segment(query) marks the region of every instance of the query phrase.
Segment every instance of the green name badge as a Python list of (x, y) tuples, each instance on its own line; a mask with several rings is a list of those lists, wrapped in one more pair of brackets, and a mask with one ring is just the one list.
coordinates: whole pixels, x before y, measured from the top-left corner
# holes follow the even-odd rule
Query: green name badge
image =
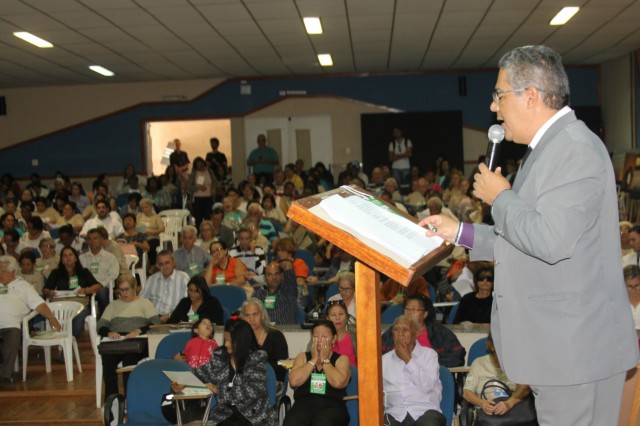
[(199, 320), (199, 316), (197, 313), (195, 314), (188, 315), (188, 318), (189, 322), (194, 322)]
[(190, 262), (188, 266), (188, 269), (190, 277), (193, 277), (199, 274), (200, 273), (200, 269), (197, 263), (195, 262)]
[(8, 292), (8, 290), (7, 286), (3, 285), (0, 285), (0, 295), (6, 295)]
[(276, 300), (276, 296), (274, 295), (268, 295), (270, 296), (266, 296), (264, 303), (266, 309), (273, 309), (275, 308)]
[(225, 274), (217, 274), (216, 277), (216, 285), (224, 285), (225, 283)]
[(313, 394), (317, 394), (326, 395), (326, 377), (324, 373), (312, 373), (311, 377), (310, 392)]
[(92, 262), (89, 267), (90, 272), (93, 274), (97, 274), (99, 271), (99, 262)]
[(44, 271), (44, 265), (40, 264), (41, 265), (36, 265), (36, 269), (35, 267), (36, 272), (41, 273)]
[(69, 282), (69, 289), (71, 290), (75, 290), (77, 287), (78, 289), (79, 282), (78, 278), (75, 274), (74, 276), (70, 277)]

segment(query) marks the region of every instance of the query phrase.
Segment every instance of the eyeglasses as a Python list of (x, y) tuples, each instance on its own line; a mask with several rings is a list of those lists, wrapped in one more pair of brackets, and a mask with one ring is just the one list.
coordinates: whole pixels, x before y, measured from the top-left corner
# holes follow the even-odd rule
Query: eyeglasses
[(508, 93), (521, 93), (528, 89), (514, 89), (512, 90), (501, 91), (499, 90), (495, 90), (492, 92), (492, 96), (493, 100), (496, 104), (500, 104), (501, 96)]
[(132, 290), (129, 286), (128, 288), (118, 288), (118, 292), (123, 293), (124, 293), (128, 292)]
[(494, 279), (493, 276), (482, 275), (478, 277), (478, 281), (482, 281), (493, 282)]
[(419, 308), (409, 308), (405, 307), (404, 310), (404, 312), (408, 312), (415, 313), (425, 311), (425, 309)]
[(347, 292), (354, 291), (354, 289), (349, 287), (338, 287), (339, 292)]
[(640, 290), (640, 284), (636, 284), (638, 285), (628, 285), (626, 286), (629, 291), (636, 291)]
[(342, 300), (333, 300), (326, 303), (327, 307), (335, 305), (345, 306), (344, 301)]
[(218, 248), (216, 249), (212, 249), (211, 248), (210, 253), (213, 254), (217, 253), (225, 249), (221, 248)]

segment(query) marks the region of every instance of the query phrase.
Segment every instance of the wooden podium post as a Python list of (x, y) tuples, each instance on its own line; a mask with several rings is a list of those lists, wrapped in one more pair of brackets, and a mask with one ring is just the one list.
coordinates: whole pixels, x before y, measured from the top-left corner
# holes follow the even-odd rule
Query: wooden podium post
[(357, 353), (368, 355), (360, 358), (358, 365), (358, 393), (360, 422), (369, 426), (381, 426), (383, 421), (382, 374), (381, 345), (381, 313), (379, 273), (359, 262), (355, 263), (355, 282), (356, 308), (358, 318), (368, 319), (359, 323), (367, 325), (356, 328), (357, 338)]

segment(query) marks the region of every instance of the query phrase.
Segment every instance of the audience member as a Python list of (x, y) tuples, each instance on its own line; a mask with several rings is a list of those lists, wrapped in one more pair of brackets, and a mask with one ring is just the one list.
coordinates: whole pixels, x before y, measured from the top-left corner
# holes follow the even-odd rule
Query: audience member
[(394, 344), (394, 350), (382, 355), (382, 370), (383, 388), (385, 396), (384, 403), (384, 423), (393, 426), (444, 426), (447, 418), (441, 413), (440, 405), (442, 394), (442, 385), (439, 378), (439, 369), (438, 356), (433, 349), (417, 344), (418, 325), (412, 316), (403, 315), (395, 319), (392, 329)]
[(280, 207), (276, 203), (274, 195), (270, 194), (265, 194), (262, 199), (263, 216), (266, 219), (281, 225), (284, 225), (287, 221), (287, 219)]
[(142, 197), (149, 199), (152, 203), (156, 211), (161, 211), (169, 209), (172, 207), (172, 195), (164, 189), (160, 178), (153, 176), (147, 180), (145, 191), (142, 192)]
[(224, 214), (224, 218), (222, 224), (233, 231), (235, 231), (241, 227), (243, 221), (246, 216), (245, 212), (238, 209), (237, 200), (228, 195), (223, 198), (222, 202), (222, 206)]
[(393, 139), (390, 143), (388, 149), (389, 159), (393, 176), (401, 187), (406, 186), (408, 187), (409, 182), (410, 162), (413, 150), (411, 141), (403, 137), (402, 130), (397, 127), (393, 129)]
[(174, 150), (170, 155), (170, 164), (174, 169), (177, 175), (182, 179), (186, 179), (186, 175), (188, 171), (190, 165), (190, 161), (187, 153), (181, 150), (182, 145), (180, 140), (176, 138), (173, 142)]
[(87, 234), (88, 251), (80, 255), (80, 262), (84, 268), (88, 269), (102, 287), (95, 297), (100, 311), (103, 312), (109, 302), (112, 289), (119, 274), (119, 265), (118, 261), (114, 255), (103, 249), (104, 244), (103, 239), (100, 233), (97, 229), (90, 229)]
[(60, 216), (56, 210), (51, 206), (49, 206), (46, 197), (40, 196), (35, 198), (35, 210), (32, 216), (41, 218), (42, 222), (46, 223), (48, 225), (54, 225), (59, 224), (60, 220)]
[(214, 137), (210, 139), (211, 152), (207, 153), (205, 160), (208, 168), (215, 172), (220, 166), (223, 173), (223, 177), (228, 174), (228, 168), (227, 159), (225, 154), (219, 151), (219, 142), (218, 138)]
[(59, 254), (64, 247), (73, 247), (77, 252), (81, 252), (85, 251), (85, 247), (86, 243), (85, 240), (75, 235), (73, 228), (69, 225), (65, 225), (60, 227), (58, 233), (58, 238), (56, 241), (56, 252)]
[(234, 258), (240, 259), (245, 265), (247, 269), (246, 274), (246, 278), (253, 283), (264, 283), (264, 273), (266, 262), (266, 256), (265, 252), (262, 248), (257, 246), (255, 241), (253, 240), (251, 231), (246, 228), (241, 228), (237, 233), (237, 240), (238, 244), (229, 251), (229, 255)]
[(167, 323), (174, 324), (181, 322), (191, 322), (200, 320), (205, 318), (218, 325), (223, 325), (224, 323), (222, 307), (218, 299), (210, 294), (209, 288), (204, 278), (200, 276), (194, 276), (189, 281), (187, 285), (187, 292), (188, 296), (181, 299), (167, 321)]
[(620, 221), (619, 224), (621, 247), (622, 256), (634, 253), (633, 247), (631, 248), (629, 240), (629, 231), (633, 225), (630, 221)]
[[(151, 325), (161, 323), (156, 310), (151, 302), (142, 296), (136, 295), (136, 279), (129, 274), (123, 274), (118, 280), (116, 287), (119, 297), (108, 305), (96, 326), (99, 336), (113, 340), (135, 338), (146, 333)], [(118, 392), (118, 377), (116, 370), (121, 362), (123, 366), (134, 365), (149, 355), (146, 347), (142, 352), (118, 354), (102, 354), (103, 377), (105, 385), (105, 397)], [(123, 373), (123, 380), (124, 388), (126, 393), (128, 373)]]
[(634, 251), (622, 257), (622, 266), (631, 265), (633, 264), (640, 267), (640, 224), (636, 224), (629, 229), (628, 234), (629, 248)]
[(342, 301), (346, 307), (350, 317), (349, 320), (351, 324), (355, 323), (356, 314), (355, 287), (355, 274), (352, 272), (340, 272), (338, 275), (338, 293), (327, 300), (327, 305), (335, 301)]
[(123, 175), (119, 182), (117, 183), (116, 188), (116, 194), (122, 194), (127, 193), (132, 191), (130, 190), (138, 190), (137, 185), (132, 188), (129, 184), (129, 179), (135, 176), (137, 179), (139, 184), (143, 185), (146, 183), (146, 179), (142, 176), (136, 174), (135, 167), (130, 163), (125, 166), (123, 171)]
[(258, 299), (263, 303), (269, 314), (269, 319), (277, 324), (292, 324), (297, 323), (298, 308), (297, 304), (298, 296), (298, 287), (296, 283), (295, 274), (291, 262), (284, 261), (280, 262), (272, 262), (265, 268), (266, 288), (260, 288), (255, 290), (254, 297)]
[(127, 203), (119, 208), (118, 213), (121, 218), (123, 218), (125, 214), (129, 213), (135, 215), (139, 214), (141, 211), (139, 203), (142, 198), (141, 193), (137, 192), (130, 192), (127, 196)]
[(188, 180), (188, 185), (189, 191), (192, 195), (192, 213), (195, 219), (198, 228), (201, 221), (209, 216), (214, 202), (214, 198), (217, 193), (217, 181), (211, 170), (207, 167), (205, 161), (200, 157), (195, 157), (193, 168)]
[(12, 383), (14, 366), (20, 347), (22, 318), (28, 314), (31, 310), (35, 310), (47, 320), (55, 330), (61, 331), (62, 327), (45, 302), (37, 293), (29, 283), (17, 276), (18, 264), (12, 256), (0, 256), (0, 352), (2, 356), (0, 360), (0, 381), (4, 383)]
[(77, 211), (75, 203), (72, 201), (68, 201), (64, 203), (62, 211), (62, 216), (59, 221), (60, 225), (71, 225), (75, 232), (80, 232), (84, 225), (85, 221), (81, 215)]
[(89, 199), (85, 196), (84, 190), (80, 182), (74, 182), (71, 186), (71, 194), (69, 197), (69, 201), (74, 202), (76, 206), (78, 212), (83, 212), (91, 203)]
[(210, 245), (216, 238), (216, 234), (211, 221), (209, 220), (203, 220), (199, 227), (199, 237), (196, 241), (196, 245), (203, 249), (208, 253)]
[(120, 274), (129, 273), (129, 269), (127, 263), (123, 250), (120, 244), (115, 241), (110, 239), (106, 229), (104, 228), (97, 228), (98, 233), (101, 235), (104, 250), (114, 255), (118, 262), (120, 270)]
[(255, 220), (259, 225), (259, 230), (262, 235), (271, 243), (278, 235), (271, 221), (263, 219), (263, 212), (262, 208), (258, 202), (251, 202), (247, 207), (247, 218), (251, 218)]
[(277, 152), (272, 148), (267, 145), (267, 140), (265, 134), (259, 134), (257, 137), (257, 143), (258, 147), (251, 151), (247, 159), (247, 165), (251, 167), (258, 180), (264, 178), (266, 182), (272, 182), (275, 168), (279, 163), (279, 158)]
[(388, 278), (382, 285), (380, 289), (381, 300), (385, 301), (389, 301), (394, 304), (404, 304), (405, 297), (415, 294), (421, 294), (426, 297), (430, 297), (429, 284), (422, 275), (413, 278), (407, 286), (404, 286), (391, 278)]
[(631, 308), (631, 312), (633, 316), (636, 330), (640, 330), (640, 268), (636, 265), (628, 265), (623, 268), (624, 281), (629, 299)]
[(35, 290), (41, 297), (44, 286), (44, 279), (43, 275), (39, 273), (35, 270), (35, 266), (36, 258), (32, 251), (26, 251), (20, 255), (19, 262), (20, 270), (18, 274), (21, 278), (28, 282)]
[(150, 249), (150, 246), (144, 233), (140, 232), (136, 229), (137, 223), (136, 216), (131, 213), (126, 213), (123, 218), (123, 225), (125, 232), (117, 236), (116, 241), (121, 244), (130, 244), (135, 248), (136, 254), (140, 260), (138, 263), (141, 263), (144, 253), (148, 253)]
[(228, 227), (223, 224), (223, 219), (226, 217), (224, 212), (221, 208), (217, 207), (212, 210), (211, 217), (211, 221), (214, 231), (216, 238), (225, 243), (229, 247), (233, 246), (234, 242), (234, 230)]
[(5, 212), (0, 218), (0, 242), (5, 232), (11, 230), (16, 230), (20, 237), (25, 232), (21, 229), (16, 227), (16, 219), (14, 213)]
[(246, 277), (246, 267), (242, 261), (238, 259), (229, 256), (226, 244), (222, 241), (214, 241), (210, 247), (211, 261), (204, 274), (206, 280), (208, 285), (219, 284), (224, 284), (237, 286), (243, 288), (247, 293), (247, 297), (251, 297), (253, 293), (253, 288), (247, 284)]
[(298, 354), (289, 373), (289, 383), (294, 390), (294, 396), (295, 402), (284, 419), (284, 426), (299, 426), (321, 424), (337, 426), (348, 426), (350, 418), (344, 399), (346, 395), (346, 389), (351, 377), (349, 360), (346, 356), (335, 353), (332, 348), (337, 339), (337, 332), (332, 322), (327, 320), (315, 322), (311, 332), (312, 342), (312, 347), (310, 351)]
[(170, 316), (182, 298), (187, 297), (187, 285), (189, 281), (189, 276), (185, 273), (181, 271), (175, 270), (175, 261), (170, 252), (164, 250), (157, 254), (157, 266), (159, 271), (149, 277), (146, 284), (142, 290), (139, 296), (149, 299), (153, 304), (160, 317), (161, 322), (166, 323)]
[(29, 247), (22, 243), (18, 232), (14, 229), (5, 232), (4, 239), (3, 248), (6, 254), (12, 256), (17, 261), (21, 253), (25, 250), (31, 250)]
[(20, 239), (21, 243), (25, 246), (35, 250), (39, 253), (38, 248), (40, 241), (44, 238), (51, 238), (49, 232), (44, 230), (44, 224), (41, 218), (36, 216), (27, 219), (27, 231)]
[(250, 298), (242, 304), (240, 311), (240, 317), (250, 325), (257, 343), (258, 348), (267, 353), (267, 360), (275, 372), (277, 381), (283, 382), (286, 374), (286, 370), (278, 364), (278, 361), (289, 359), (288, 346), (286, 339), (281, 331), (270, 325), (270, 318), (264, 306), (260, 300), (254, 298)]
[(36, 272), (40, 273), (46, 280), (49, 276), (51, 271), (57, 268), (59, 263), (60, 257), (56, 253), (56, 243), (50, 238), (45, 238), (40, 241), (39, 248), (41, 256), (35, 260), (35, 266)]
[(475, 291), (464, 296), (460, 300), (458, 309), (453, 323), (458, 324), (465, 321), (473, 323), (491, 323), (491, 311), (493, 299), (493, 278), (494, 280), (493, 267), (487, 266), (478, 268), (474, 274), (474, 281)]
[(92, 229), (102, 227), (106, 229), (109, 235), (109, 238), (114, 238), (124, 232), (119, 216), (117, 219), (110, 215), (110, 206), (105, 200), (100, 200), (95, 203), (95, 207), (97, 215), (96, 217), (86, 221), (80, 233), (82, 237), (86, 236), (89, 230)]
[[(435, 350), (438, 355), (439, 363), (444, 366), (450, 368), (464, 365), (465, 359), (466, 351), (454, 333), (446, 327), (440, 324), (436, 319), (436, 312), (431, 300), (420, 294), (405, 297), (404, 314), (412, 317), (418, 323), (417, 337), (418, 343), (422, 346), (429, 347)], [(391, 327), (382, 334), (382, 352), (385, 353), (394, 349), (394, 341)]]
[[(156, 257), (155, 253), (160, 244), (159, 237), (160, 234), (165, 231), (165, 226), (160, 216), (154, 211), (152, 202), (148, 199), (144, 198), (140, 200), (140, 205), (142, 212), (137, 214), (136, 219), (137, 223), (146, 236), (150, 247), (149, 254), (149, 260), (151, 264), (155, 264)], [(177, 247), (173, 247), (172, 250), (177, 250)]]
[(347, 356), (351, 365), (357, 368), (357, 346), (355, 325), (350, 321), (352, 318), (348, 312), (344, 302), (341, 300), (334, 300), (327, 303), (326, 317), (333, 323), (336, 330), (336, 340), (332, 347), (333, 351), (339, 354)]
[(183, 246), (172, 253), (176, 263), (176, 269), (186, 273), (191, 277), (199, 275), (208, 267), (210, 259), (208, 252), (195, 244), (197, 236), (197, 229), (191, 225), (182, 227), (180, 240)]
[(210, 361), (213, 353), (218, 349), (218, 345), (214, 337), (214, 328), (211, 320), (207, 316), (193, 322), (191, 329), (192, 338), (187, 343), (183, 351), (175, 356), (173, 359), (182, 360), (188, 363), (191, 368), (196, 368)]

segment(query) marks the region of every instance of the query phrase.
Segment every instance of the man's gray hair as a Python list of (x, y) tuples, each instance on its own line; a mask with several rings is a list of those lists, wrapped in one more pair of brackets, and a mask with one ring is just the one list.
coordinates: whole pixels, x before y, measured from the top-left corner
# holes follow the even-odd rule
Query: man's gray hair
[(514, 90), (523, 89), (534, 87), (540, 91), (544, 104), (551, 109), (558, 110), (569, 104), (569, 98), (570, 94), (568, 77), (562, 63), (562, 58), (555, 50), (543, 45), (518, 47), (503, 55), (499, 61), (499, 67), (507, 72), (508, 81)]
[(7, 272), (17, 272), (18, 268), (18, 264), (16, 260), (13, 256), (5, 255), (4, 256), (0, 256), (0, 264), (3, 264), (7, 266)]
[(392, 328), (394, 327), (399, 320), (408, 320), (413, 326), (415, 331), (419, 330), (419, 325), (415, 319), (412, 316), (405, 314), (399, 316), (394, 320)]
[(187, 225), (183, 227), (181, 231), (181, 234), (190, 233), (194, 235), (194, 236), (198, 236), (198, 231), (196, 227), (192, 225)]

